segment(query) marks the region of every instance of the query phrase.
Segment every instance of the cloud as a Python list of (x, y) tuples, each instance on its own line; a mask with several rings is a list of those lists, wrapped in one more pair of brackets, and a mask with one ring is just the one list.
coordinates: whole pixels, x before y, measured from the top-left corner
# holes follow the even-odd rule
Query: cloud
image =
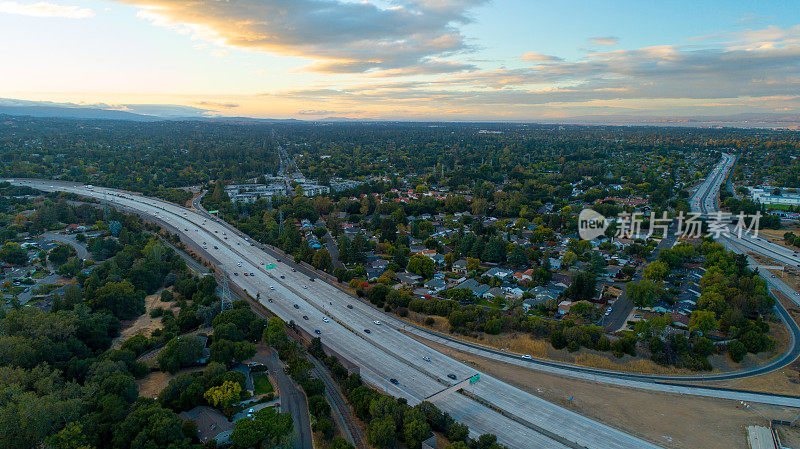
[(537, 52), (527, 52), (520, 57), (521, 60), (527, 62), (547, 63), (552, 62), (559, 62), (563, 61), (563, 58), (558, 57)]
[(61, 18), (80, 19), (91, 18), (95, 16), (94, 11), (88, 8), (82, 8), (77, 6), (63, 5), (45, 2), (23, 4), (11, 1), (0, 1), (0, 13), (12, 14), (35, 17)]
[(724, 42), (687, 45), (662, 45), (632, 49), (594, 52), (577, 61), (566, 61), (533, 52), (527, 59), (535, 63), (529, 67), (511, 69), (477, 70), (442, 75), (415, 82), (364, 82), (346, 85), (320, 85), (276, 94), (282, 96), (344, 107), (369, 105), (387, 108), (396, 106), (445, 109), (495, 110), (505, 108), (529, 108), (558, 105), (566, 107), (636, 108), (649, 111), (658, 104), (681, 105), (714, 108), (743, 107), (751, 110), (760, 106), (775, 111), (783, 106), (799, 110), (797, 98), (800, 91), (800, 26), (786, 28), (772, 27), (728, 34)]
[(435, 63), (439, 59), (469, 49), (457, 26), (471, 21), (466, 12), (488, 0), (394, 0), (389, 7), (381, 7), (368, 1), (354, 2), (343, 0), (241, 0), (198, 2), (187, 2), (183, 0), (117, 0), (142, 8), (140, 16), (157, 24), (224, 46), (237, 47), (283, 55), (306, 57), (317, 60), (308, 70), (338, 73), (356, 73), (377, 70), (405, 69), (411, 67), (440, 68), (447, 72), (452, 71), (452, 67)]
[(299, 115), (318, 116), (335, 114), (340, 113), (336, 111), (326, 110), (302, 110), (297, 112)]
[(167, 118), (187, 118), (208, 116), (210, 111), (208, 109), (185, 105), (165, 104), (124, 104), (109, 108), (140, 114), (149, 115)]
[(589, 41), (598, 45), (609, 46), (614, 46), (619, 45), (619, 38), (612, 36), (606, 36), (602, 37), (593, 37), (589, 39)]
[(215, 109), (227, 109), (236, 108), (240, 105), (236, 103), (227, 103), (208, 101), (200, 101), (196, 103), (199, 106), (212, 108)]

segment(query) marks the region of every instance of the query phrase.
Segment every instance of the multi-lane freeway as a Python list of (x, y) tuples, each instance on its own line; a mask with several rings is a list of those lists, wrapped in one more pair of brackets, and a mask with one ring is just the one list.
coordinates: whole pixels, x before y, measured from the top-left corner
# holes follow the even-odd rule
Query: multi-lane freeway
[[(494, 433), (501, 442), (515, 448), (654, 448), (658, 446), (553, 404), (474, 369), (424, 345), (388, 323), (397, 323), (392, 317), (357, 300), (329, 283), (310, 277), (301, 270), (295, 270), (225, 224), (198, 212), (168, 202), (118, 190), (45, 180), (10, 180), (15, 184), (23, 184), (46, 191), (64, 191), (109, 202), (121, 208), (132, 210), (149, 219), (161, 222), (179, 231), (184, 239), (206, 250), (230, 275), (230, 281), (260, 300), (270, 310), (285, 321), (293, 321), (307, 332), (320, 336), (325, 345), (360, 367), (361, 376), (367, 382), (395, 396), (405, 398), (413, 405), (459, 381), (480, 373), (480, 380), (465, 386), (462, 392), (442, 396), (434, 401), (440, 408), (470, 427), (472, 434)], [(270, 264), (276, 264), (275, 269), (265, 269)]]
[[(229, 273), (231, 281), (255, 297), (260, 293), (261, 302), (285, 321), (292, 320), (308, 332), (318, 334), (329, 347), (360, 367), (363, 378), (373, 385), (414, 404), (451, 384), (478, 373), (473, 369), (420, 343), (405, 333), (414, 334), (450, 347), (500, 361), (551, 373), (595, 382), (674, 393), (800, 407), (800, 398), (796, 397), (679, 384), (675, 381), (711, 380), (744, 377), (777, 369), (797, 358), (800, 331), (782, 307), (778, 308), (792, 335), (791, 350), (767, 365), (732, 373), (677, 377), (615, 372), (529, 358), (465, 342), (411, 325), (357, 300), (333, 286), (293, 266), (202, 210), (194, 211), (163, 201), (121, 191), (46, 180), (10, 180), (47, 191), (66, 191), (106, 201), (167, 225), (181, 233), (183, 238), (205, 252)], [(478, 433), (491, 432), (511, 447), (572, 447), (577, 444), (588, 447), (656, 447), (651, 444), (571, 412), (481, 373), (479, 381), (464, 388), (465, 394), (448, 395), (434, 401), (443, 409)], [(705, 214), (716, 208), (714, 189), (718, 189), (733, 161), (726, 156), (692, 197), (692, 206)], [(766, 277), (770, 285), (793, 297), (795, 293), (779, 279)], [(265, 265), (276, 263), (276, 269), (266, 270)]]

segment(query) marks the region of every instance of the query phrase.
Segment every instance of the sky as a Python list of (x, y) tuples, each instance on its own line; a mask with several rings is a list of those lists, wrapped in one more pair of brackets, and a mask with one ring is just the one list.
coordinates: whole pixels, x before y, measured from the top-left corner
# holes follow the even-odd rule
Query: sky
[(313, 120), (334, 117), (392, 120), (538, 121), (598, 116), (662, 117), (704, 117), (743, 114), (800, 114), (800, 9), (795, 1), (695, 1), (379, 0), (186, 0), (48, 1), (0, 0), (0, 98), (77, 104), (169, 116), (240, 116)]

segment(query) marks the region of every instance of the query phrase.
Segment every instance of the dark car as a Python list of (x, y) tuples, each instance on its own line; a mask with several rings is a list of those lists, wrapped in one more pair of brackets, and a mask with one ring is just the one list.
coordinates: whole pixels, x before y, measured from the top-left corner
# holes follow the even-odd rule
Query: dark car
[(316, 280), (313, 278), (309, 278), (309, 279), (310, 282), (314, 282)]
[(368, 329), (364, 329), (364, 332), (368, 334), (372, 333), (370, 332), (372, 331)]
[(314, 332), (319, 335), (321, 334), (321, 331), (319, 329), (315, 329), (315, 330)]
[(285, 276), (284, 275), (280, 275), (281, 280), (282, 279), (285, 279)]
[(347, 307), (349, 309), (353, 309), (353, 306), (350, 304), (348, 304)]
[(308, 320), (309, 319), (307, 315), (304, 315), (303, 318), (304, 320)]
[(297, 309), (299, 309), (299, 305), (295, 304), (294, 303), (294, 308)]
[(455, 374), (450, 373), (450, 374), (447, 375), (447, 377), (453, 380), (456, 380), (457, 378)]
[(393, 378), (391, 378), (390, 381), (392, 384), (397, 385), (399, 384), (399, 381), (397, 379)]
[(291, 269), (292, 272), (296, 272), (296, 269), (294, 268)]
[(237, 276), (238, 276), (238, 272), (234, 272), (234, 275)]
[(271, 303), (273, 303), (273, 299), (272, 298), (268, 298), (268, 302)]
[(214, 245), (213, 247), (214, 249), (218, 249), (218, 246)]

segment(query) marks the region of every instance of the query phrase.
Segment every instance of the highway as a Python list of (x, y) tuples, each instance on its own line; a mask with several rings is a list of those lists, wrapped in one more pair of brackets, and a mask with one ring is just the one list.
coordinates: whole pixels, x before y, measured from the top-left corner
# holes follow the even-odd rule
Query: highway
[[(468, 425), (473, 436), (485, 433), (494, 433), (502, 443), (514, 448), (653, 448), (658, 446), (565, 409), (514, 387), (429, 348), (401, 331), (395, 318), (355, 299), (331, 284), (311, 278), (301, 270), (296, 271), (226, 225), (201, 213), (163, 201), (117, 190), (48, 180), (10, 180), (13, 184), (30, 186), (46, 191), (64, 191), (109, 202), (122, 208), (133, 210), (150, 220), (161, 222), (180, 232), (184, 240), (206, 250), (230, 275), (230, 282), (256, 297), (260, 292), (260, 301), (275, 314), (287, 322), (292, 321), (311, 334), (318, 332), (324, 344), (360, 367), (362, 378), (371, 385), (397, 397), (404, 397), (412, 405), (458, 381), (480, 373), (480, 380), (463, 388), (466, 394), (450, 394), (434, 402), (458, 421)], [(267, 270), (264, 266), (275, 263), (277, 268)], [(397, 379), (397, 385), (389, 379)]]

